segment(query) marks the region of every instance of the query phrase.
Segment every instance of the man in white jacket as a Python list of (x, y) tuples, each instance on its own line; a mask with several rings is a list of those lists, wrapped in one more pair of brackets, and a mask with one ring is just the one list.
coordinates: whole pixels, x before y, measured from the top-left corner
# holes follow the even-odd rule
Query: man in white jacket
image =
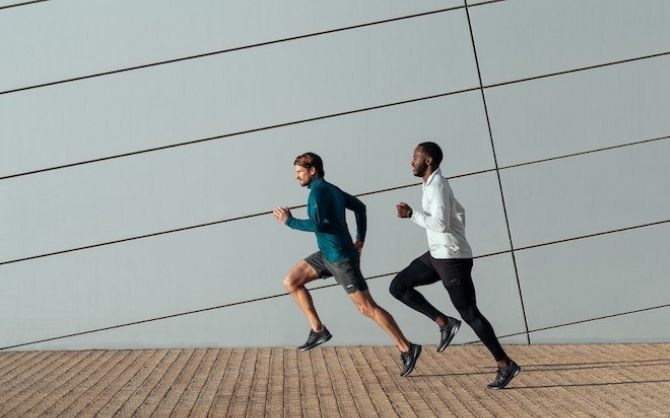
[(439, 166), (443, 155), (439, 146), (433, 142), (422, 142), (415, 148), (411, 164), (414, 175), (423, 179), (422, 210), (414, 210), (406, 203), (402, 202), (396, 205), (398, 218), (409, 218), (418, 225), (426, 229), (429, 251), (417, 258), (394, 278), (390, 286), (390, 291), (393, 296), (411, 308), (425, 315), (435, 322), (440, 329), (440, 341), (437, 347), (438, 352), (443, 351), (449, 344), (461, 325), (461, 321), (447, 316), (434, 307), (414, 288), (441, 281), (449, 294), (452, 301), (462, 318), (474, 331), (496, 360), (498, 370), (495, 380), (487, 386), (492, 389), (502, 389), (519, 373), (520, 367), (505, 353), (498, 340), (490, 323), (477, 308), (474, 287), (471, 275), (473, 262), (471, 249), (465, 237), (465, 210), (455, 198), (447, 179), (442, 176)]

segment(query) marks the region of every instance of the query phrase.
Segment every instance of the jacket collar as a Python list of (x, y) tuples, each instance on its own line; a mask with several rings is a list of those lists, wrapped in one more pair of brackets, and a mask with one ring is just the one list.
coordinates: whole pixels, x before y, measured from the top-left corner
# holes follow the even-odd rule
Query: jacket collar
[(436, 176), (441, 176), (441, 171), (439, 167), (432, 173), (424, 184), (424, 186), (428, 186), (433, 180), (435, 177)]
[(308, 188), (311, 189), (318, 186), (324, 182), (325, 181), (322, 176), (320, 176), (312, 179), (308, 185)]

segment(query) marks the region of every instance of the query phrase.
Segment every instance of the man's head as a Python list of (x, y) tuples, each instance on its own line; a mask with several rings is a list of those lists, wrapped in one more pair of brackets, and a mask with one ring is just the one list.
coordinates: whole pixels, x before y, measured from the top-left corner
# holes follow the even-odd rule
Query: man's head
[(443, 157), (441, 148), (435, 142), (422, 142), (416, 146), (411, 164), (414, 176), (419, 177), (423, 177), (428, 171), (431, 173), (438, 169)]
[(296, 177), (297, 180), (301, 186), (306, 186), (316, 177), (324, 177), (323, 161), (316, 153), (308, 152), (297, 156), (294, 162)]

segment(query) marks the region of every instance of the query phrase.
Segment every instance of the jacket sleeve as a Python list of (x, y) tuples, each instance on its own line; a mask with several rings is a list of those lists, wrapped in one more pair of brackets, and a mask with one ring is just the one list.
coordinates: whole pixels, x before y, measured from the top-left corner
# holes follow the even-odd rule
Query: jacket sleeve
[(325, 231), (328, 223), (322, 208), (324, 207), (322, 201), (321, 194), (317, 192), (310, 193), (308, 200), (308, 219), (297, 219), (290, 215), (285, 224), (292, 229), (309, 232), (320, 232)]
[(355, 213), (356, 227), (356, 240), (361, 241), (365, 241), (366, 234), (367, 228), (367, 222), (366, 207), (364, 203), (359, 199), (345, 192), (342, 192), (344, 197), (345, 203), (345, 207)]
[(430, 203), (429, 212), (423, 212), (421, 209), (413, 210), (412, 221), (423, 228), (436, 232), (444, 233), (448, 230), (451, 207), (448, 193), (445, 193), (441, 190), (431, 190)]

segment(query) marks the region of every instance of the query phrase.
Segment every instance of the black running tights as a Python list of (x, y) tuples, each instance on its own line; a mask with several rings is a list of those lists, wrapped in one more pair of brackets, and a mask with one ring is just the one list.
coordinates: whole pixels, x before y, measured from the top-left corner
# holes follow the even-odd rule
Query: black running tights
[[(393, 296), (411, 308), (425, 315), (434, 321), (441, 316), (448, 318), (425, 299), (423, 295), (417, 291), (414, 287), (427, 285), (442, 280), (453, 304), (464, 321), (471, 327), (482, 342), (492, 354), (497, 362), (508, 358), (500, 344), (489, 321), (482, 315), (476, 305), (475, 291), (471, 276), (472, 259), (449, 260), (452, 267), (446, 269), (436, 266), (443, 271), (438, 272), (435, 266), (426, 264), (426, 255), (416, 259), (393, 279), (390, 286), (390, 291)], [(453, 285), (454, 281), (460, 284)]]

